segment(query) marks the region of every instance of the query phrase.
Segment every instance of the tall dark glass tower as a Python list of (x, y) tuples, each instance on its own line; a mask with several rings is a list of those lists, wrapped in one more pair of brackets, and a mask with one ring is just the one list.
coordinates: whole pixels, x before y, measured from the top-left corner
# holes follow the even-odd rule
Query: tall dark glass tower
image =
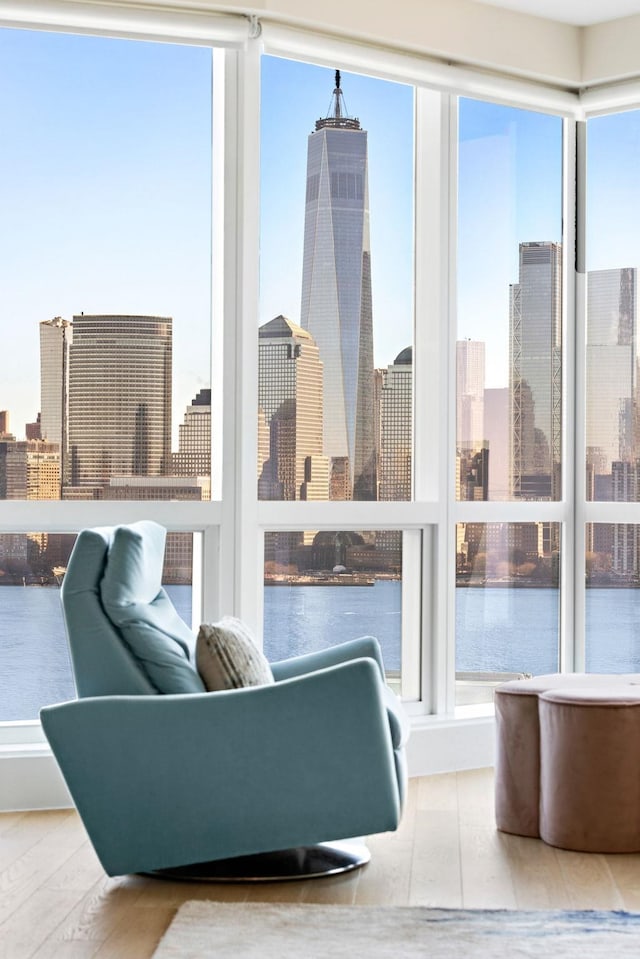
[[(318, 347), (324, 367), (324, 454), (332, 459), (332, 498), (376, 499), (377, 479), (374, 428), (373, 347), (367, 156), (367, 132), (361, 129), (359, 119), (348, 117), (340, 84), (340, 73), (336, 70), (336, 80), (329, 115), (316, 121), (316, 129), (308, 137), (306, 205), (301, 315), (301, 325), (311, 333)], [(343, 485), (335, 481), (337, 476), (347, 474)]]
[(560, 498), (562, 415), (561, 349), (562, 345), (562, 249), (558, 242), (526, 242), (519, 245), (519, 283), (510, 285), (510, 379), (511, 423), (511, 482), (513, 499), (556, 500)]

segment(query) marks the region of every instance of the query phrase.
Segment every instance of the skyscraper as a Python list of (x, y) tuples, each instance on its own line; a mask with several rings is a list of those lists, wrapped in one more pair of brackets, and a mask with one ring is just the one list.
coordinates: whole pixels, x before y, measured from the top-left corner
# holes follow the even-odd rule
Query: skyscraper
[(12, 439), (0, 441), (0, 499), (41, 500), (60, 499), (60, 465), (58, 444), (42, 441), (17, 441)]
[(413, 406), (413, 376), (412, 347), (407, 347), (398, 354), (393, 363), (385, 370), (381, 395), (381, 448), (380, 471), (380, 499), (388, 501), (410, 500), (412, 492), (412, 438)]
[(488, 500), (508, 500), (510, 495), (509, 466), (509, 391), (508, 387), (484, 389), (484, 435), (490, 455), (490, 461), (488, 491)]
[(457, 378), (456, 390), (457, 400), (457, 423), (456, 432), (458, 448), (472, 449), (476, 452), (482, 448), (484, 439), (485, 343), (468, 339), (456, 342)]
[(511, 491), (514, 498), (540, 500), (557, 499), (559, 495), (562, 429), (561, 364), (562, 328), (562, 253), (560, 244), (552, 242), (526, 242), (519, 246), (519, 283), (510, 285), (510, 359), (509, 380), (511, 415)]
[(485, 342), (467, 339), (456, 342), (456, 500), (488, 500), (489, 464), (489, 451), (484, 436)]
[(634, 268), (589, 271), (587, 278), (587, 355), (586, 424), (588, 457), (595, 470), (595, 496), (600, 499), (597, 475), (607, 474), (610, 478), (614, 461), (631, 462), (634, 457), (634, 402), (637, 382), (637, 272)]
[(346, 491), (355, 499), (376, 499), (377, 472), (374, 429), (373, 344), (369, 224), (367, 135), (358, 120), (347, 115), (340, 83), (340, 74), (338, 70), (329, 116), (317, 121), (308, 139), (306, 201), (301, 312), (301, 326), (310, 332), (317, 344), (324, 367), (324, 454), (332, 459), (332, 490), (341, 487), (336, 477), (347, 474), (348, 482)]
[(322, 451), (323, 380), (318, 348), (309, 332), (281, 315), (259, 328), (259, 412), (269, 431), (269, 456), (259, 464), (258, 488), (259, 498), (293, 500), (308, 499), (325, 500), (329, 498), (328, 462)]
[(71, 486), (102, 489), (115, 476), (157, 476), (167, 472), (171, 449), (172, 319), (167, 317), (115, 315), (82, 315), (73, 317), (73, 342), (70, 348), (69, 367), (69, 415), (68, 436)]
[(60, 471), (61, 479), (65, 478), (67, 465), (68, 384), (69, 372), (69, 356), (73, 330), (72, 323), (60, 317), (56, 317), (50, 320), (42, 321), (39, 326), (40, 338), (40, 437), (44, 440), (58, 444), (60, 456)]
[(211, 390), (207, 388), (199, 391), (185, 411), (183, 423), (179, 425), (178, 450), (172, 454), (172, 471), (175, 476), (210, 477), (211, 473)]

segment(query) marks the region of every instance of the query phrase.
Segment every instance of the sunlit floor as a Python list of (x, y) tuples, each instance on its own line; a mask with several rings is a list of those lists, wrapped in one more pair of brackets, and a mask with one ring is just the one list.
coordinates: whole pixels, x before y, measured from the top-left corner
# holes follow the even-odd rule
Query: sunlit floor
[(189, 899), (437, 906), (441, 907), (550, 909), (587, 908), (640, 910), (640, 855), (589, 855), (553, 849), (540, 841), (505, 835), (495, 831), (493, 815), (493, 773), (490, 769), (412, 779), (404, 821), (397, 832), (369, 838), (372, 860), (365, 868), (343, 876), (303, 882), (254, 885), (220, 885), (181, 883), (131, 876), (109, 879), (103, 874), (76, 813), (69, 811), (0, 814), (0, 959), (144, 959), (151, 955), (179, 905)]

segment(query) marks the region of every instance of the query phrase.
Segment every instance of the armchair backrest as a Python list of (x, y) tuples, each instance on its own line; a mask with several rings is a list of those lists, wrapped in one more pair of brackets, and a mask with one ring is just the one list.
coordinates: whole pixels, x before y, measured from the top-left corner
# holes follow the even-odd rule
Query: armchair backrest
[(80, 698), (93, 696), (153, 694), (157, 692), (124, 642), (120, 633), (106, 614), (102, 602), (100, 589), (115, 528), (103, 527), (82, 530), (76, 540), (61, 588), (61, 598), (77, 693)]
[(193, 663), (195, 637), (176, 611), (162, 584), (166, 529), (152, 521), (141, 521), (130, 525), (84, 530), (78, 536), (62, 586), (62, 602), (78, 696), (83, 698), (88, 696), (193, 693), (205, 692), (205, 687)]

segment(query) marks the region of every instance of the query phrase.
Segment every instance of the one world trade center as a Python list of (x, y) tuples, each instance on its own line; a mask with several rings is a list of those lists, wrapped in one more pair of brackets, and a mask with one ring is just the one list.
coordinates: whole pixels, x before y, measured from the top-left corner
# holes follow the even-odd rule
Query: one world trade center
[(308, 141), (305, 224), (301, 314), (301, 324), (315, 339), (323, 365), (324, 391), (323, 424), (324, 454), (332, 459), (331, 498), (368, 500), (377, 499), (377, 476), (374, 428), (374, 384), (367, 155), (367, 132), (361, 129), (359, 120), (347, 115), (340, 83), (340, 73), (336, 70), (336, 81), (329, 115), (317, 121)]

